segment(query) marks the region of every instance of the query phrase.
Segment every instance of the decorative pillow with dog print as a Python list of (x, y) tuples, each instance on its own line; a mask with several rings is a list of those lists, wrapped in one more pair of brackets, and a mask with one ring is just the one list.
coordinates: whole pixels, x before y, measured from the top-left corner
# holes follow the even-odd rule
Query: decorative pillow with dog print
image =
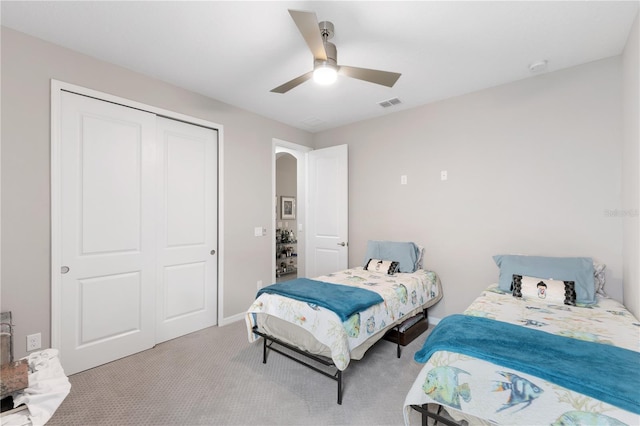
[(513, 296), (519, 298), (532, 299), (549, 303), (558, 303), (575, 306), (576, 304), (576, 298), (575, 283), (572, 281), (563, 281), (518, 275), (513, 274)]
[(371, 258), (364, 267), (364, 269), (369, 271), (374, 272), (384, 273), (388, 275), (393, 275), (398, 272), (399, 266), (399, 262), (395, 261), (391, 261), (376, 259)]

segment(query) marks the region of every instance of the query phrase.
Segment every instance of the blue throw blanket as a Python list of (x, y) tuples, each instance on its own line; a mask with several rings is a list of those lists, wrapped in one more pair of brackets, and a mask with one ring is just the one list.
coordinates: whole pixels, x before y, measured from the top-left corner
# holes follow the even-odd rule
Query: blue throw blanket
[(383, 298), (379, 294), (372, 291), (356, 287), (329, 283), (302, 278), (296, 279), (277, 284), (270, 285), (259, 290), (256, 296), (257, 297), (264, 293), (268, 293), (280, 295), (305, 302), (314, 304), (329, 309), (337, 314), (344, 323), (350, 316), (367, 308), (376, 304), (383, 302)]
[(435, 351), (448, 351), (467, 355), (536, 376), (566, 388), (611, 404), (633, 413), (640, 414), (640, 353), (618, 347), (573, 339), (490, 319), (463, 315), (453, 315), (443, 319), (428, 337), (422, 349), (415, 354), (414, 359), (418, 362), (425, 363)]

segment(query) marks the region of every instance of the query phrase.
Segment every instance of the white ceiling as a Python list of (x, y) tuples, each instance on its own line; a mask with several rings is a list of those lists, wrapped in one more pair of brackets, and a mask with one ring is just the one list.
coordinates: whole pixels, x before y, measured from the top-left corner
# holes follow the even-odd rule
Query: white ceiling
[[(418, 1), (319, 1), (315, 2), (229, 1), (145, 1), (137, 2), (79, 1), (17, 2), (2, 0), (1, 5), (2, 25), (49, 41), (308, 131), (315, 132), (425, 104), (446, 98), (530, 77), (529, 63), (547, 59), (549, 72), (621, 54), (638, 10), (639, 1), (500, 1), (496, 2)], [(338, 50), (338, 64), (403, 73), (393, 89), (341, 76), (336, 84), (327, 88), (308, 81), (285, 94), (270, 93), (271, 89), (312, 69), (313, 57), (288, 12), (289, 8), (316, 12), (319, 21), (328, 20), (335, 24), (334, 43)], [(395, 97), (403, 103), (384, 109), (377, 103)]]

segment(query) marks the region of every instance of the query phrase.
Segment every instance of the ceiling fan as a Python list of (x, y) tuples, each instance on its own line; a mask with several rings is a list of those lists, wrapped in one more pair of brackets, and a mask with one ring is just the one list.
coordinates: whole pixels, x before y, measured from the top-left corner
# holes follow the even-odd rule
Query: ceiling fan
[(290, 14), (314, 56), (314, 69), (271, 90), (275, 93), (285, 93), (312, 78), (320, 84), (332, 84), (339, 74), (381, 85), (392, 87), (402, 74), (378, 70), (337, 65), (337, 50), (335, 45), (328, 41), (334, 36), (334, 24), (328, 21), (318, 22), (314, 12), (292, 10), (288, 9)]

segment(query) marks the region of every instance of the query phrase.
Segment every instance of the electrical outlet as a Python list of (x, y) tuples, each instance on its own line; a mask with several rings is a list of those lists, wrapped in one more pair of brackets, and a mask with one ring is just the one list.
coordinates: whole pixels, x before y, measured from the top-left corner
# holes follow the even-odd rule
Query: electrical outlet
[(41, 333), (37, 333), (35, 334), (29, 335), (26, 337), (27, 341), (26, 350), (29, 351), (33, 351), (41, 348)]

